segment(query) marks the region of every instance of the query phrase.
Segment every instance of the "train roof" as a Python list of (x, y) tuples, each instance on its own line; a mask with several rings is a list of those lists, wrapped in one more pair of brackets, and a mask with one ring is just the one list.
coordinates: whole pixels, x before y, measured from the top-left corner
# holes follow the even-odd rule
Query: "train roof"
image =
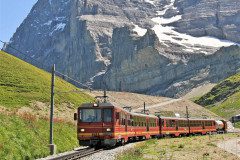
[[(111, 107), (117, 108), (123, 110), (123, 111), (133, 115), (147, 117), (157, 118), (157, 116), (150, 114), (145, 114), (133, 112), (129, 112), (129, 111), (124, 109), (124, 108), (116, 106), (111, 103), (95, 103), (98, 104), (98, 107)], [(87, 107), (92, 108), (94, 104), (94, 103), (85, 103), (80, 106), (80, 107), (89, 108)], [(96, 108), (97, 108), (97, 107), (93, 107)]]
[(83, 103), (83, 105), (82, 103), (80, 107), (89, 107), (89, 108), (93, 107), (94, 104), (97, 104), (99, 106), (93, 108), (102, 107), (115, 107), (113, 104), (109, 103)]
[[(183, 120), (187, 120), (187, 118), (181, 117), (164, 117), (160, 116), (160, 118), (165, 119), (172, 119)], [(210, 119), (196, 118), (192, 117), (188, 119), (191, 120), (198, 120), (205, 121), (203, 120), (207, 121), (205, 120), (211, 120), (216, 121), (214, 119)]]
[[(147, 117), (158, 118), (157, 116), (150, 114), (146, 114), (133, 112), (129, 112), (129, 111), (124, 109), (124, 108), (116, 106), (111, 103), (107, 102), (108, 103), (96, 103), (95, 104), (99, 104), (97, 105), (99, 106), (95, 107), (94, 108), (101, 107), (112, 107), (117, 108), (123, 110), (125, 110), (123, 111), (133, 115), (134, 117), (134, 115), (137, 116)], [(165, 119), (170, 119), (181, 120), (185, 120), (188, 118), (180, 117), (166, 117), (160, 116), (160, 118)], [(79, 107), (89, 108), (87, 107), (92, 108), (93, 108), (93, 104), (94, 106), (94, 103), (88, 103), (84, 103)], [(199, 120), (204, 121), (211, 120), (216, 121), (213, 119), (194, 118), (192, 117), (188, 119), (191, 120)]]

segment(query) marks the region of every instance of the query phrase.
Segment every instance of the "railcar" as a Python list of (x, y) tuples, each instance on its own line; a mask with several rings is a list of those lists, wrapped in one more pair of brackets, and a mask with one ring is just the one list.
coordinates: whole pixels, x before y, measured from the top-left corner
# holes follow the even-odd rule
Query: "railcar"
[(163, 136), (171, 136), (176, 137), (184, 135), (197, 134), (201, 134), (203, 135), (212, 132), (216, 132), (216, 124), (215, 120), (209, 119), (196, 119), (188, 118), (190, 119), (185, 118), (167, 117), (160, 117), (160, 135)]
[(129, 112), (119, 107), (117, 107), (110, 103), (97, 103), (99, 104), (91, 103), (83, 104), (78, 108), (78, 113), (76, 113), (74, 117), (77, 122), (77, 134), (80, 145), (85, 146), (90, 146), (94, 147), (103, 145), (104, 146), (114, 146), (118, 144), (123, 144), (129, 141), (139, 139), (148, 139), (152, 137), (157, 137), (159, 134), (159, 124), (158, 117), (153, 115), (147, 115)]
[(117, 145), (122, 145), (129, 141), (153, 138), (158, 137), (170, 136), (175, 137), (186, 135), (197, 134), (201, 134), (203, 135), (212, 132), (227, 132), (227, 122), (223, 120), (219, 121), (216, 121), (212, 119), (200, 119), (188, 118), (166, 117), (159, 117), (152, 115), (136, 113), (130, 112), (120, 107), (117, 107), (110, 103), (85, 103), (78, 108), (78, 112), (74, 114), (74, 119), (77, 120), (77, 137), (81, 146), (89, 146), (93, 147), (102, 146), (107, 146), (111, 147)]

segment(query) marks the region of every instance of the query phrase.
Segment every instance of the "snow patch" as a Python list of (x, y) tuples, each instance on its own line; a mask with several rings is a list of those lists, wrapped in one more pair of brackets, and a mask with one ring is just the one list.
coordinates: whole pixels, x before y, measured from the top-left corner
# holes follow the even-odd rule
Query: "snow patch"
[(43, 24), (44, 25), (51, 25), (52, 21), (53, 20), (49, 20), (49, 21)]
[(171, 0), (170, 4), (165, 6), (164, 5), (164, 10), (160, 11), (157, 11), (157, 15), (162, 16), (166, 13), (167, 10), (173, 8), (171, 9), (176, 9), (178, 8), (174, 7), (175, 0)]
[(152, 19), (152, 21), (157, 23), (160, 24), (167, 24), (175, 22), (181, 19), (182, 17), (182, 15), (176, 15), (176, 16), (169, 18), (157, 17)]
[(140, 36), (144, 36), (146, 34), (147, 30), (147, 29), (142, 28), (137, 25), (134, 24), (135, 28), (132, 30), (138, 33), (137, 34)]
[[(194, 46), (199, 45), (211, 47), (221, 47), (225, 46), (225, 47), (233, 45), (240, 45), (240, 44), (235, 43), (230, 41), (218, 39), (218, 38), (208, 36), (200, 37), (194, 37), (190, 35), (184, 33), (180, 33), (174, 30), (174, 27), (170, 26), (167, 26), (167, 24), (175, 22), (181, 19), (183, 15), (177, 15), (173, 17), (169, 18), (164, 18), (163, 16), (168, 9), (173, 8), (173, 7), (175, 0), (171, 0), (170, 4), (164, 7), (164, 10), (160, 11), (157, 12), (157, 17), (150, 19), (154, 22), (158, 24), (151, 28), (154, 30), (159, 39), (159, 41), (163, 43), (168, 42), (177, 44), (186, 47), (185, 51), (192, 52), (200, 50)], [(203, 53), (207, 54), (207, 51)]]
[(65, 23), (60, 23), (56, 25), (55, 24), (53, 31), (49, 34), (51, 35), (56, 31), (63, 31), (66, 25)]
[(153, 5), (155, 5), (154, 2), (155, 4), (154, 0), (146, 0), (144, 1)]
[(61, 16), (63, 17), (56, 17), (55, 20), (58, 21), (62, 21), (66, 19), (66, 16)]
[(101, 71), (97, 73), (97, 74), (90, 78), (90, 83), (93, 83), (94, 82), (94, 78), (95, 78), (106, 73), (106, 69), (105, 69)]

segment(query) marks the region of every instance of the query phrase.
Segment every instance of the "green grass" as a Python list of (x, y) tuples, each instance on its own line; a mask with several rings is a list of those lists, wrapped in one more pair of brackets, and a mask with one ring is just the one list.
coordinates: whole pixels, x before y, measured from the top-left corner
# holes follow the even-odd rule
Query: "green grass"
[[(49, 142), (49, 123), (45, 120), (39, 119), (41, 120), (35, 120), (19, 117), (15, 115), (11, 115), (11, 116), (0, 114), (0, 155), (1, 159), (7, 159), (5, 160), (14, 159), (33, 159), (43, 157), (49, 155), (49, 150), (48, 146)], [(72, 149), (77, 146), (78, 146), (77, 142), (76, 133), (76, 127), (71, 124), (60, 122), (54, 124), (54, 141), (57, 146), (57, 152), (63, 152)]]
[[(50, 89), (51, 75), (48, 73), (0, 50), (0, 106), (7, 108), (7, 111), (0, 111), (0, 159), (33, 159), (43, 157), (49, 155), (49, 150), (48, 146), (49, 142), (49, 123), (45, 116), (47, 113), (43, 112), (38, 119), (34, 113), (25, 113), (15, 115), (19, 108), (23, 107), (31, 107), (31, 103), (38, 101), (49, 104), (50, 98)], [(55, 105), (62, 108), (58, 111), (64, 110), (62, 103), (74, 104), (74, 107), (77, 108), (81, 103), (93, 101), (93, 98), (83, 92), (75, 93), (59, 94), (59, 92), (63, 92), (77, 90), (81, 91), (69, 83), (60, 78), (56, 78), (55, 85)], [(71, 121), (65, 118), (64, 120), (59, 120), (54, 125), (54, 141), (57, 146), (57, 152), (62, 152), (70, 150), (79, 145), (77, 144), (76, 126), (64, 121)], [(73, 113), (75, 109), (73, 108)]]
[(240, 73), (235, 75), (234, 75), (224, 80), (217, 85), (209, 92), (203, 96), (194, 101), (201, 105), (205, 106), (213, 112), (219, 115), (220, 116), (228, 119), (237, 114), (239, 114), (240, 106)]
[[(46, 102), (50, 102), (50, 88), (51, 76), (50, 74), (27, 63), (23, 61), (2, 51), (0, 51), (0, 105), (7, 107), (16, 108), (23, 106), (29, 106), (30, 103), (34, 101)], [(65, 102), (74, 104), (77, 106), (84, 102), (88, 102), (94, 100), (86, 94), (82, 93), (71, 93), (73, 92), (65, 94), (55, 94), (55, 100), (56, 104), (60, 104)], [(60, 78), (56, 78), (55, 93), (63, 91), (64, 92), (74, 90), (80, 90)]]
[(165, 159), (173, 160), (200, 159), (213, 160), (226, 159), (227, 156), (229, 160), (230, 159), (236, 159), (237, 157), (230, 153), (222, 151), (221, 149), (217, 147), (217, 143), (226, 140), (238, 137), (240, 137), (239, 134), (225, 134), (221, 135), (193, 136), (189, 137), (175, 138), (154, 139), (137, 144), (134, 148), (127, 151), (122, 154), (118, 155), (117, 159), (120, 160), (158, 160)]
[(238, 123), (235, 123), (235, 127), (238, 128), (240, 128), (240, 122), (236, 122)]

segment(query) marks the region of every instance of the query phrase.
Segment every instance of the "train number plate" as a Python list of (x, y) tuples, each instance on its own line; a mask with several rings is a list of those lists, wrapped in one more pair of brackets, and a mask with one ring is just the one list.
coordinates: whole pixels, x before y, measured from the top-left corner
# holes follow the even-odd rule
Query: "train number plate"
[(92, 133), (93, 138), (94, 137), (98, 137), (99, 135), (99, 133)]

